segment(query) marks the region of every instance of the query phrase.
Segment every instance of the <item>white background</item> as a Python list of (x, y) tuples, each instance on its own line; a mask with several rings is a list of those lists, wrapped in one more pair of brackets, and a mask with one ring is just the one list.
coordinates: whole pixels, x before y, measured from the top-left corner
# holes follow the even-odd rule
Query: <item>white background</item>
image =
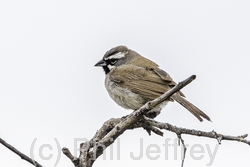
[[(185, 109), (177, 103), (170, 103), (156, 120), (172, 123), (177, 126), (208, 131), (215, 130), (221, 134), (242, 135), (250, 132), (249, 123), (250, 65), (250, 0), (195, 0), (165, 1), (131, 0), (122, 1), (108, 0), (104, 1), (62, 0), (45, 0), (41, 1), (27, 0), (1, 0), (0, 5), (0, 137), (28, 155), (32, 154), (37, 161), (45, 166), (73, 166), (69, 159), (58, 150), (55, 139), (59, 142), (60, 147), (68, 147), (72, 152), (79, 147), (80, 141), (73, 145), (77, 140), (90, 139), (106, 120), (113, 117), (122, 117), (130, 112), (116, 105), (107, 94), (104, 85), (104, 74), (102, 69), (93, 67), (95, 63), (100, 60), (106, 51), (118, 45), (125, 45), (157, 63), (174, 78), (176, 82), (183, 80), (193, 74), (197, 74), (197, 79), (183, 90), (188, 99), (210, 116), (213, 122), (206, 122), (201, 123)], [(176, 150), (172, 145), (167, 148), (167, 156), (164, 145), (166, 138), (173, 145), (176, 134), (165, 131), (164, 138), (154, 135), (150, 136), (142, 129), (125, 132), (120, 138), (120, 147), (115, 142), (113, 150), (113, 161), (108, 148), (106, 158), (101, 157), (95, 162), (94, 167), (113, 166), (159, 166), (181, 166), (180, 147)], [(222, 141), (212, 163), (212, 167), (221, 167), (250, 166), (250, 149), (248, 145), (236, 142)], [(213, 153), (217, 140), (183, 135), (185, 142), (190, 145), (188, 149), (185, 162), (186, 166), (206, 166), (210, 161), (207, 145)], [(32, 166), (0, 144), (0, 166), (8, 167), (17, 166), (21, 167)], [(158, 144), (160, 153), (150, 153), (151, 157), (160, 156), (158, 160), (150, 160), (146, 153), (147, 148), (152, 144)], [(194, 157), (201, 157), (201, 160), (195, 160), (190, 152), (190, 147), (199, 144), (204, 149), (204, 153), (194, 153)], [(130, 155), (131, 151), (136, 157), (142, 149), (144, 154), (141, 160), (133, 160)], [(140, 144), (140, 138), (144, 140), (141, 148)], [(34, 148), (30, 147), (35, 140)], [(117, 151), (121, 157), (118, 159)]]

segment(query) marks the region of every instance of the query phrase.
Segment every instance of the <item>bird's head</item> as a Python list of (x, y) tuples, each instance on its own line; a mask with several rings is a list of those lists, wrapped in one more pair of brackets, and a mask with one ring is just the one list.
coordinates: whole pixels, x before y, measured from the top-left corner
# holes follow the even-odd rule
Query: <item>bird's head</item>
[(131, 50), (129, 49), (125, 46), (119, 46), (115, 47), (106, 52), (101, 60), (94, 65), (97, 66), (98, 66), (103, 68), (106, 74), (108, 73), (114, 68), (121, 65), (128, 63), (131, 59), (131, 58), (130, 54), (129, 54)]

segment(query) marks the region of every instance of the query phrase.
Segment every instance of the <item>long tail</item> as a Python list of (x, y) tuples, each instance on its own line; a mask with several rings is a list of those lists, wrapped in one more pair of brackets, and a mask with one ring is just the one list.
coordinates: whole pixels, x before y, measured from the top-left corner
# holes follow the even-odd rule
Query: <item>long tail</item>
[(208, 116), (198, 108), (184, 98), (182, 97), (178, 94), (175, 94), (171, 96), (172, 99), (176, 101), (192, 113), (198, 120), (202, 122), (203, 121), (203, 117), (204, 118), (209, 121), (210, 121), (212, 120), (208, 117), (210, 116)]

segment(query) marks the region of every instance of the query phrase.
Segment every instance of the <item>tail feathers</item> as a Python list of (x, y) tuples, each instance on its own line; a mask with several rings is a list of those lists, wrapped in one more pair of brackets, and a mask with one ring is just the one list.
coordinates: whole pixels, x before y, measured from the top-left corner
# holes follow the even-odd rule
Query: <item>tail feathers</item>
[(204, 118), (209, 121), (210, 121), (212, 120), (208, 117), (210, 116), (208, 116), (198, 108), (184, 98), (177, 94), (175, 94), (171, 96), (171, 98), (178, 102), (180, 104), (192, 113), (198, 120), (202, 122), (203, 121), (203, 117)]

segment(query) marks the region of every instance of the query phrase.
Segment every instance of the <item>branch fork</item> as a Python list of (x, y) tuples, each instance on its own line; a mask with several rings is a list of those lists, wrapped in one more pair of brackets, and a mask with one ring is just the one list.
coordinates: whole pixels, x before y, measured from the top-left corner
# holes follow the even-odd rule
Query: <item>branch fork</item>
[[(174, 86), (174, 87), (156, 99), (149, 102), (144, 105), (139, 109), (126, 116), (119, 118), (112, 118), (104, 123), (100, 129), (96, 133), (90, 141), (85, 142), (80, 145), (80, 154), (78, 158), (72, 155), (69, 149), (64, 147), (61, 151), (71, 160), (75, 167), (92, 167), (94, 163), (99, 156), (103, 154), (104, 150), (108, 147), (121, 135), (127, 130), (131, 129), (140, 128), (145, 129), (151, 136), (151, 132), (155, 133), (156, 135), (163, 136), (162, 129), (172, 132), (176, 134), (179, 140), (179, 146), (181, 142), (184, 149), (184, 154), (182, 160), (181, 167), (183, 167), (187, 148), (186, 147), (182, 135), (184, 134), (188, 135), (199, 136), (216, 139), (220, 145), (223, 139), (224, 140), (236, 141), (250, 145), (250, 140), (246, 140), (248, 134), (237, 136), (225, 135), (217, 133), (216, 131), (206, 132), (198, 130), (182, 128), (166, 123), (159, 122), (153, 119), (146, 117), (145, 114), (152, 109), (157, 105), (169, 98), (175, 93), (193, 81), (197, 77), (193, 74), (192, 76)], [(0, 138), (0, 143), (18, 155), (24, 160), (28, 162), (37, 167), (43, 167), (39, 163), (25, 155), (9, 144)]]
[[(183, 167), (187, 148), (182, 137), (183, 134), (213, 138), (217, 140), (220, 145), (222, 140), (227, 140), (238, 141), (250, 145), (250, 141), (245, 139), (247, 136), (247, 134), (239, 136), (235, 136), (225, 135), (219, 134), (214, 131), (210, 132), (206, 132), (198, 130), (190, 129), (183, 128), (174, 126), (168, 123), (163, 123), (147, 117), (146, 118), (145, 114), (152, 109), (157, 105), (169, 98), (175, 93), (193, 81), (196, 77), (194, 74), (185, 80), (177, 84), (171, 89), (159, 97), (147, 103), (137, 110), (128, 115), (121, 118), (113, 118), (105, 122), (101, 128), (97, 132), (90, 141), (81, 145), (80, 155), (79, 158), (73, 157), (69, 150), (67, 148), (63, 148), (63, 152), (73, 163), (77, 167), (92, 167), (93, 164), (98, 157), (103, 154), (103, 151), (108, 147), (121, 135), (127, 130), (131, 129), (140, 128), (145, 129), (151, 136), (151, 132), (163, 137), (162, 129), (175, 133), (179, 139), (184, 149), (184, 153), (181, 165)], [(93, 146), (93, 141), (97, 142)], [(86, 145), (90, 147), (86, 150)]]

